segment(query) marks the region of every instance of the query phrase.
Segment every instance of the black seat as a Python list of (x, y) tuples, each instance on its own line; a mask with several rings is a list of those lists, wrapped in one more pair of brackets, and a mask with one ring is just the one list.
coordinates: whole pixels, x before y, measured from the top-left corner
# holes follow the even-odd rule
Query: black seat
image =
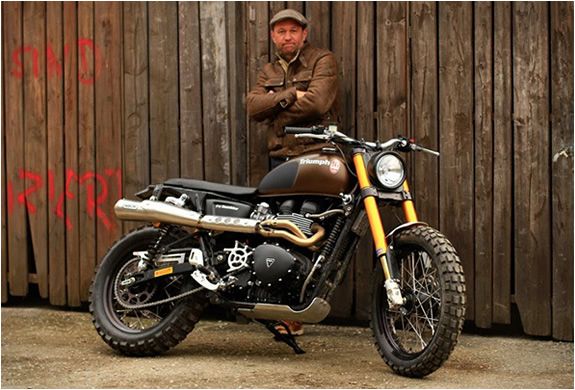
[(184, 188), (217, 193), (242, 197), (254, 195), (257, 191), (257, 188), (236, 186), (223, 184), (191, 179), (177, 178), (173, 178), (164, 182), (165, 185)]

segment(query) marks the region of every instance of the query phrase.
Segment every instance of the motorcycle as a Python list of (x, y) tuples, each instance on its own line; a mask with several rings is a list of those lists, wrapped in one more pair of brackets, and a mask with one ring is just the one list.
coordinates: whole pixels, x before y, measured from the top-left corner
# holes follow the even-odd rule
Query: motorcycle
[[(170, 179), (160, 184), (152, 185), (137, 194), (141, 201), (122, 199), (115, 204), (115, 214), (121, 220), (142, 221), (148, 224), (125, 235), (111, 247), (97, 268), (90, 291), (90, 310), (96, 330), (108, 345), (125, 355), (148, 356), (160, 354), (177, 345), (190, 333), (209, 304), (222, 306), (240, 318), (260, 323), (299, 353), (304, 353), (287, 327), (285, 332), (279, 332), (277, 326), (285, 319), (317, 324), (329, 315), (331, 295), (343, 279), (361, 238), (370, 229), (378, 262), (373, 276), (370, 325), (377, 350), (387, 365), (398, 374), (411, 377), (423, 377), (437, 370), (448, 358), (455, 346), (463, 325), (465, 313), (465, 278), (457, 252), (445, 236), (418, 219), (406, 179), (406, 164), (398, 152), (422, 152), (440, 154), (416, 144), (414, 140), (400, 137), (382, 143), (353, 139), (331, 126), (285, 127), (285, 133), (321, 141), (329, 147), (286, 161), (268, 173), (255, 189), (181, 178)], [(405, 220), (386, 235), (378, 207), (384, 204), (402, 209)]]

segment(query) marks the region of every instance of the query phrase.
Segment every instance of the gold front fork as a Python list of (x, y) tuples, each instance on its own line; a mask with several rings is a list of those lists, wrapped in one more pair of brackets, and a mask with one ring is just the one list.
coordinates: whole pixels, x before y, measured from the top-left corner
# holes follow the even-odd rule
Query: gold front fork
[[(388, 246), (385, 235), (384, 229), (379, 212), (374, 192), (369, 190), (373, 188), (370, 182), (367, 172), (363, 156), (364, 152), (359, 150), (353, 154), (353, 160), (358, 179), (359, 185), (364, 195), (364, 204), (368, 218), (375, 246), (377, 256), (381, 263), (386, 281), (391, 279), (390, 267), (387, 261), (387, 252)], [(417, 222), (417, 216), (412, 199), (403, 200), (402, 207), (404, 212), (405, 218), (407, 222)], [(402, 188), (406, 194), (409, 194), (409, 186), (405, 181)]]
[[(407, 222), (418, 222), (418, 220), (414, 205), (412, 199), (408, 199), (403, 201), (402, 206), (404, 212), (405, 218)], [(405, 181), (403, 185), (403, 190), (405, 194), (410, 194), (409, 187), (407, 181)]]

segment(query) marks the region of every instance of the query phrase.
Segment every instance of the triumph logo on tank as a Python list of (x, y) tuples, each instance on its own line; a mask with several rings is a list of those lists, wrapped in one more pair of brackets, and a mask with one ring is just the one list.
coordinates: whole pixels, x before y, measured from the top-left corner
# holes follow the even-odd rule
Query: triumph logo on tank
[(267, 258), (266, 259), (266, 264), (269, 269), (272, 265), (273, 265), (276, 260), (277, 259), (269, 257)]
[(332, 160), (329, 169), (330, 167), (330, 172), (335, 175), (336, 174), (339, 172), (341, 165), (340, 161), (338, 160)]
[(300, 161), (299, 164), (302, 165), (311, 165), (324, 166), (328, 166), (330, 165), (330, 161), (326, 160), (318, 160), (306, 159), (305, 158), (298, 160)]

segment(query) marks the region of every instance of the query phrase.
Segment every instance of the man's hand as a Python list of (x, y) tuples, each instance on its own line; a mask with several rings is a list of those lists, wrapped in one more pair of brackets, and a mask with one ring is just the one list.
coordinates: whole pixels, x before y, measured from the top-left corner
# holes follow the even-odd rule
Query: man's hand
[(299, 99), (303, 97), (306, 93), (305, 91), (301, 91), (297, 90), (296, 92), (296, 96), (298, 100)]

